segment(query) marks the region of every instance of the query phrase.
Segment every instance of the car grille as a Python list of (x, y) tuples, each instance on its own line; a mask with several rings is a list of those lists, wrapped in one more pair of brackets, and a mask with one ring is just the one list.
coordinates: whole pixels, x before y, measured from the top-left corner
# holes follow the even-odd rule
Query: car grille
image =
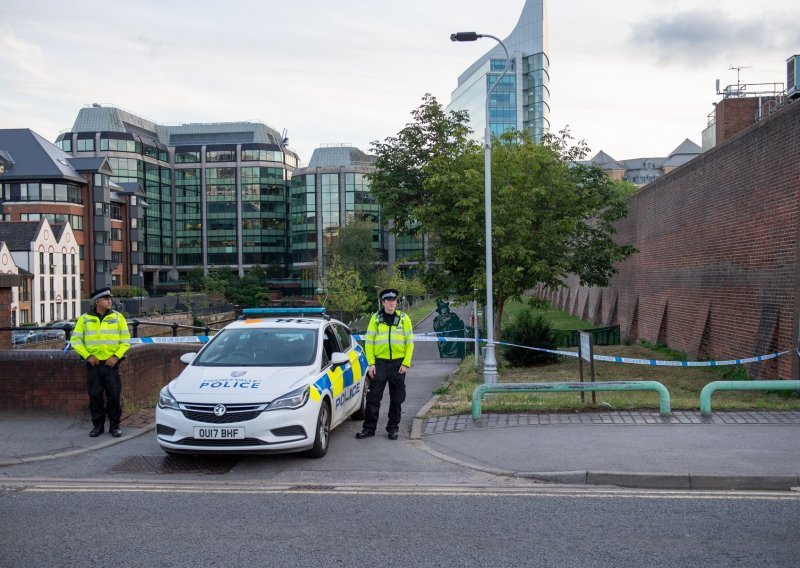
[(260, 439), (254, 438), (219, 440), (205, 439), (185, 438), (174, 443), (187, 446), (198, 446), (209, 447), (207, 446), (224, 447), (253, 446), (266, 446), (270, 444)]
[(279, 437), (294, 437), (296, 436), (307, 437), (305, 429), (300, 425), (293, 425), (295, 426), (290, 426), (273, 429), (271, 431), (272, 434)]
[(269, 404), (239, 404), (225, 405), (226, 411), (222, 416), (215, 415), (214, 408), (218, 405), (212, 404), (181, 404), (181, 409), (183, 414), (187, 419), (198, 422), (218, 424), (223, 424), (248, 421), (257, 417)]

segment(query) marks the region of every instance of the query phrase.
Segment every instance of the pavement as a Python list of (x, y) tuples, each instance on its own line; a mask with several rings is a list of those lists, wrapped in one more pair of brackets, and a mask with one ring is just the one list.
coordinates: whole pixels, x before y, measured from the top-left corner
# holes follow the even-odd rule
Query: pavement
[[(409, 380), (405, 412), (415, 415), (410, 427), (401, 432), (401, 438), (437, 458), (471, 469), (505, 477), (575, 485), (596, 485), (663, 489), (742, 490), (800, 490), (800, 411), (716, 412), (709, 418), (701, 417), (699, 411), (676, 411), (663, 419), (657, 411), (627, 412), (612, 411), (562, 414), (483, 414), (479, 420), (463, 415), (426, 419), (425, 414), (438, 397), (430, 398), (430, 382)], [(148, 409), (122, 416), (123, 437), (114, 439), (108, 433), (89, 439), (90, 420), (55, 414), (5, 412), (0, 417), (0, 467), (96, 452), (154, 430), (154, 409)], [(435, 344), (419, 344), (419, 357), (436, 357)], [(455, 364), (440, 368), (455, 370)]]

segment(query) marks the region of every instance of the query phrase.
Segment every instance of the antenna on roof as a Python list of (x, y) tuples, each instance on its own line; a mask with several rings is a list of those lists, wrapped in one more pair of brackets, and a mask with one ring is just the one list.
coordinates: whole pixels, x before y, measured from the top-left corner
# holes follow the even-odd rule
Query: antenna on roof
[(736, 70), (737, 72), (737, 91), (739, 90), (740, 84), (740, 70), (748, 68), (752, 68), (752, 66), (737, 66), (731, 65), (728, 70)]
[(282, 136), (282, 143), (283, 145), (287, 145), (289, 141), (287, 129), (283, 129)]

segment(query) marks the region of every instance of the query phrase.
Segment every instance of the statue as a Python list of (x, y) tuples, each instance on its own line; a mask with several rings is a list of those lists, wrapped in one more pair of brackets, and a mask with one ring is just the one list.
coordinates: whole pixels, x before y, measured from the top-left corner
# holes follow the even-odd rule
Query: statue
[[(439, 314), (434, 318), (433, 327), (438, 336), (449, 338), (463, 338), (465, 329), (464, 323), (459, 316), (450, 311), (449, 301), (437, 300), (437, 305), (436, 312)], [(437, 344), (441, 358), (459, 358), (463, 359), (465, 355), (465, 343), (461, 342), (438, 342)]]

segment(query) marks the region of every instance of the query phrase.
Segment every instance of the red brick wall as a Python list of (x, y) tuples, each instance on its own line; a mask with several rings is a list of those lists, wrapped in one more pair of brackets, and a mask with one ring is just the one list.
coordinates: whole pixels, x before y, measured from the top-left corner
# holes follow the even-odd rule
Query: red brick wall
[[(60, 412), (80, 417), (89, 417), (88, 398), (85, 385), (85, 364), (74, 352), (64, 353), (59, 350), (0, 350), (0, 411), (43, 411)], [(198, 350), (199, 346), (174, 344), (134, 345), (129, 351), (121, 367), (123, 406), (149, 407), (153, 406), (162, 387), (179, 374), (185, 365), (178, 360), (182, 353)]]
[[(10, 328), (12, 325), (11, 300), (12, 302), (12, 288), (0, 288), (0, 328)], [(9, 349), (11, 346), (11, 331), (0, 331), (0, 349)]]
[[(582, 289), (572, 277), (567, 290), (550, 293), (548, 298), (561, 308), (603, 324), (619, 324), (624, 339), (661, 342), (694, 357), (719, 359), (742, 358), (790, 349), (797, 346), (799, 279), (798, 275), (800, 214), (800, 103), (794, 103), (640, 190), (629, 199), (630, 216), (617, 224), (619, 241), (632, 243), (640, 252), (621, 265), (609, 288)], [(747, 365), (753, 378), (798, 378), (797, 356), (786, 355), (773, 362)]]

